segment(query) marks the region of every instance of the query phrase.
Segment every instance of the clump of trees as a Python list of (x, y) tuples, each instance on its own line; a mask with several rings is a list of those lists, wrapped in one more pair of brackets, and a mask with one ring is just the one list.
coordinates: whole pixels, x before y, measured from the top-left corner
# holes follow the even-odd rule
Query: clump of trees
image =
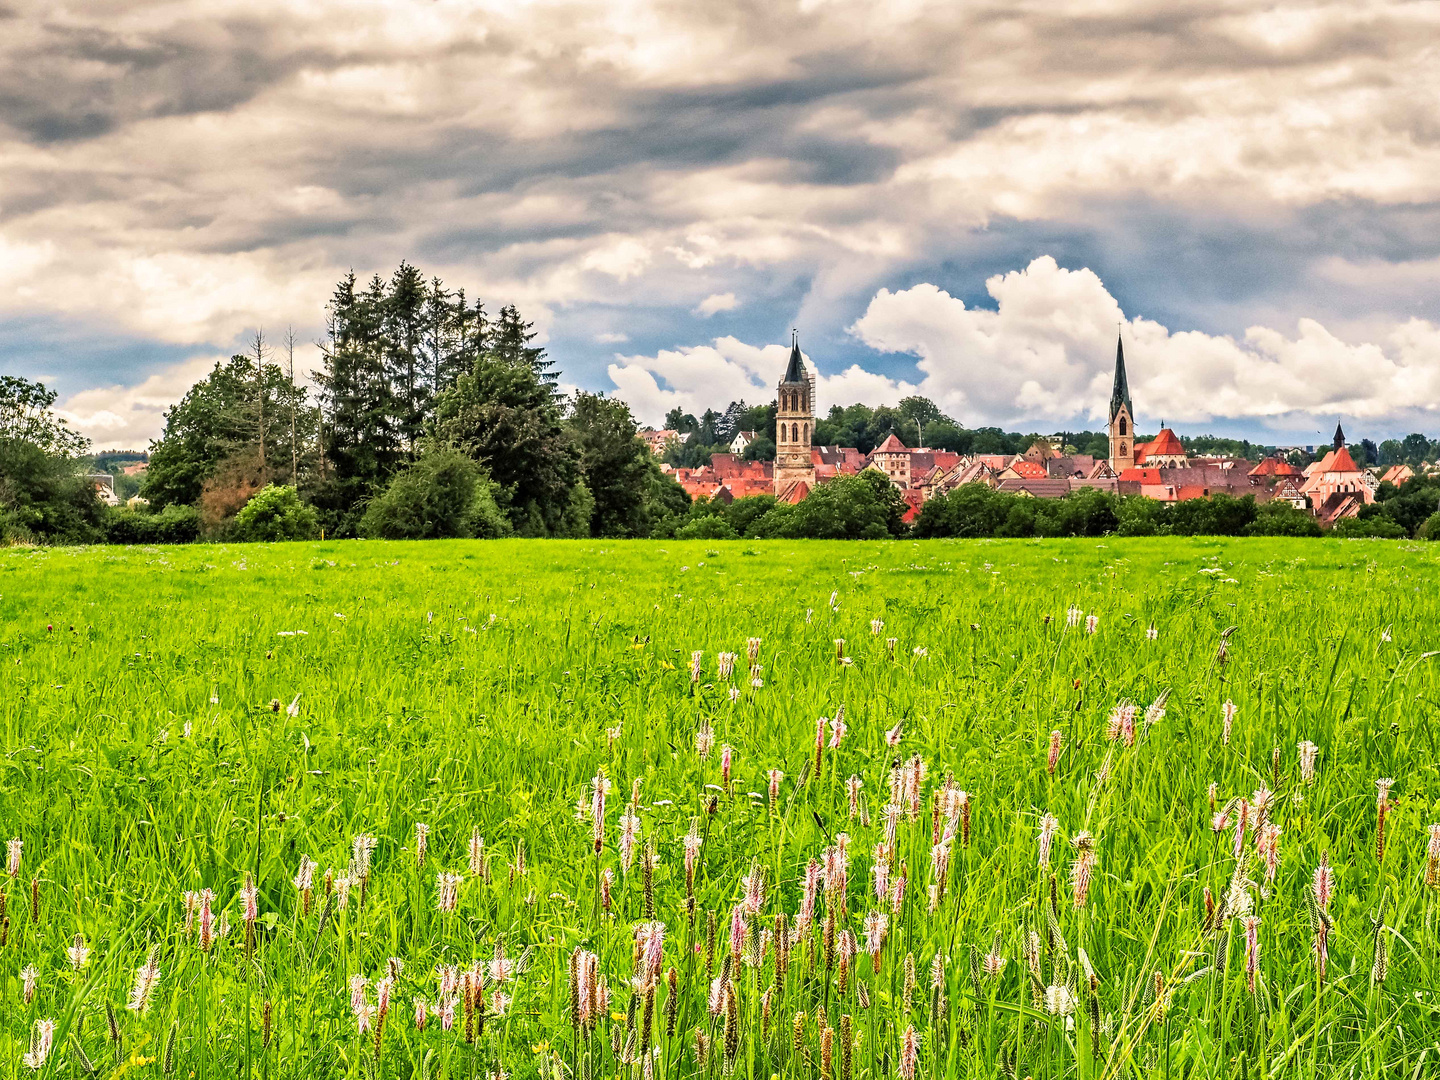
[(327, 308), (327, 327), (315, 397), (295, 378), (293, 337), (277, 351), (257, 332), (247, 353), (217, 366), (167, 413), (164, 434), (152, 447), (143, 493), (157, 514), (175, 506), (192, 507), (206, 537), (255, 535), (245, 509), (273, 487), (287, 489), (313, 514), (317, 530), (327, 536), (648, 536), (657, 524), (684, 515), (690, 500), (637, 439), (637, 426), (624, 403), (588, 393), (562, 400), (553, 363), (535, 343), (533, 327), (510, 305), (491, 318), (482, 304), (403, 263), (387, 280), (376, 275), (362, 288), (352, 272), (338, 283)]

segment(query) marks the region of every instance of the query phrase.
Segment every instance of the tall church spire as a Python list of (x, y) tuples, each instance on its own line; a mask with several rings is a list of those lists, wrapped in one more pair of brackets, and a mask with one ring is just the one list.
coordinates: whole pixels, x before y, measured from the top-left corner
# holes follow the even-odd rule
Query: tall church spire
[(1345, 437), (1341, 425), (1337, 421), (1337, 426), (1333, 441), (1333, 449), (1337, 452), (1345, 446)]
[(807, 381), (806, 373), (798, 343), (798, 330), (792, 330), (792, 349), (786, 371), (782, 383), (803, 383)]
[(1128, 387), (1123, 351), (1123, 339), (1117, 334), (1117, 352), (1113, 387), (1109, 410), (1109, 419), (1113, 422), (1122, 405), (1133, 418), (1133, 408)]

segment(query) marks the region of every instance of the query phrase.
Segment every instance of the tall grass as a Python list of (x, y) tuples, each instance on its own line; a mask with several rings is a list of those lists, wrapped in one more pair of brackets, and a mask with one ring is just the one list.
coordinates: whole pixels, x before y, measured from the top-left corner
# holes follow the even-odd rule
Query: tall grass
[[(1116, 540), (952, 543), (368, 543), (0, 552), (0, 838), (23, 841), (17, 875), (0, 877), (0, 1075), (710, 1077), (1302, 1077), (1435, 1076), (1440, 1032), (1431, 823), (1439, 821), (1434, 722), (1440, 697), (1437, 553), (1419, 544)], [(152, 954), (160, 973), (147, 1004), (131, 1010), (138, 970)], [(39, 1069), (24, 1064), (43, 1021), (55, 1026)], [(1048, 869), (1038, 864), (1044, 815), (1056, 819)], [(1333, 894), (1314, 901), (1322, 857), (1333, 869)], [(1312, 782), (1301, 778), (1302, 742), (1319, 747)], [(442, 875), (459, 875), (453, 910), (441, 910)], [(316, 863), (308, 900), (293, 882), (306, 858)], [(608, 784), (595, 851), (595, 779)], [(719, 653), (739, 654), (729, 678), (718, 677)], [(245, 916), (246, 879), (255, 883), (255, 923)], [(28, 1003), (21, 970), (37, 972)]]

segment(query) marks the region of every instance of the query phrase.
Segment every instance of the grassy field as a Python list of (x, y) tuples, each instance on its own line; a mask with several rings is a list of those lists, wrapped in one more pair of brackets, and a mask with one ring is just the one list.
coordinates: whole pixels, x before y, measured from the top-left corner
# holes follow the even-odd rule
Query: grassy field
[(0, 1076), (693, 1077), (1416, 1077), (1440, 1075), (1436, 713), (1440, 697), (1440, 544), (1170, 540), (950, 543), (364, 543), (0, 552), (0, 841), (10, 837), (0, 949)]

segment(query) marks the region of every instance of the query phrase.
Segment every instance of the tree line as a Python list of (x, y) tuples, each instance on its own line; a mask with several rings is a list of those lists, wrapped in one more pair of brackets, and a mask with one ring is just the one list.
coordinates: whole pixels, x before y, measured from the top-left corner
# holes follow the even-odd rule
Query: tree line
[[(512, 304), (491, 315), (482, 303), (403, 262), (389, 278), (344, 276), (328, 299), (320, 368), (308, 382), (296, 373), (294, 334), (275, 342), (256, 331), (244, 352), (218, 363), (166, 412), (163, 435), (150, 445), (144, 478), (117, 475), (134, 454), (89, 454), (89, 444), (54, 414), (55, 392), (22, 378), (0, 377), (0, 541), (160, 543), (208, 539), (267, 540), (318, 537), (773, 537), (998, 536), (1310, 533), (1316, 529), (1309, 515), (1222, 497), (1172, 505), (1085, 491), (1060, 500), (1035, 500), (970, 485), (927, 503), (912, 524), (900, 493), (874, 470), (826, 483), (795, 507), (763, 495), (727, 503), (690, 499), (639, 439), (636, 421), (622, 401), (591, 393), (561, 397), (555, 364), (537, 344), (533, 327)], [(892, 406), (835, 406), (816, 424), (815, 444), (852, 446), (867, 454), (893, 432), (907, 443), (966, 454), (1023, 452), (1038, 436), (962, 426), (922, 396)], [(691, 467), (706, 463), (742, 430), (755, 433), (745, 456), (763, 460), (773, 456), (776, 405), (735, 402), (697, 417), (674, 409), (665, 424), (686, 437), (665, 448), (665, 461)], [(1424, 477), (1396, 490), (1382, 484), (1380, 500), (1338, 531), (1355, 535), (1429, 535), (1440, 530), (1432, 515), (1440, 482)], [(1420, 459), (1437, 448), (1422, 435), (1376, 447), (1375, 454)], [(87, 470), (109, 470), (117, 493), (135, 505), (103, 507)], [(1062, 434), (1069, 451), (1104, 456), (1105, 433), (1074, 432)], [(1204, 437), (1215, 451), (1226, 441)]]

